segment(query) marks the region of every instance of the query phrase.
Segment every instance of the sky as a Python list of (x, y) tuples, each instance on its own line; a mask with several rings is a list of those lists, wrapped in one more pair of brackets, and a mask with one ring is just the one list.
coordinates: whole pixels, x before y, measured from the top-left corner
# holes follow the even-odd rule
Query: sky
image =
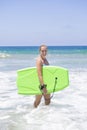
[(0, 0), (0, 46), (35, 46), (40, 45), (44, 43), (48, 45), (87, 45), (87, 0)]

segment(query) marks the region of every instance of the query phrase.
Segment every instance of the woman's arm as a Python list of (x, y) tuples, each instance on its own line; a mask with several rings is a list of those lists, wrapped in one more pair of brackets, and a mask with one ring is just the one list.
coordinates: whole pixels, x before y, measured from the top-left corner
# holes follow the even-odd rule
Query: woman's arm
[(40, 59), (37, 59), (36, 64), (38, 76), (41, 88), (41, 89), (45, 95), (47, 92), (46, 85), (44, 83), (42, 72), (42, 63)]
[(38, 58), (36, 62), (37, 71), (40, 84), (41, 85), (45, 84), (44, 83), (42, 73), (42, 64), (40, 59)]

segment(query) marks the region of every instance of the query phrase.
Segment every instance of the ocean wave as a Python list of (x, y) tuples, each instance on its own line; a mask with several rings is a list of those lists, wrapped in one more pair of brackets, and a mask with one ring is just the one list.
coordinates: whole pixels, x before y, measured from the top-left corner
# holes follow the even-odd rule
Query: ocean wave
[(10, 55), (6, 53), (0, 53), (0, 58), (5, 58), (10, 57)]

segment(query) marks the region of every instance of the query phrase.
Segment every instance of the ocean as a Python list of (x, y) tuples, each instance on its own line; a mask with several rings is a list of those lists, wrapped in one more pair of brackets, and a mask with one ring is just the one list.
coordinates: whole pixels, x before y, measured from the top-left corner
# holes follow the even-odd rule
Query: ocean
[(37, 109), (33, 108), (33, 104), (35, 97), (36, 96), (29, 96), (19, 95), (17, 92), (16, 80), (17, 76), (17, 70), (29, 67), (32, 67), (36, 65), (36, 59), (39, 53), (38, 48), (38, 46), (0, 46), (0, 130), (49, 130), (47, 129), (56, 130), (87, 130), (87, 46), (48, 46), (48, 51), (47, 58), (50, 64), (51, 65), (56, 66), (60, 66), (68, 69), (69, 73), (69, 86), (63, 90), (55, 93), (53, 98), (51, 99), (51, 103), (48, 107), (44, 105), (44, 100), (43, 98)]

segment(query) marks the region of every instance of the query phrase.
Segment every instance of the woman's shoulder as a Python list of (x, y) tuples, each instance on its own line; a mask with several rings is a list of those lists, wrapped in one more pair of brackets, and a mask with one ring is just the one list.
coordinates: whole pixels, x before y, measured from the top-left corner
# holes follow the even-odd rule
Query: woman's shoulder
[(36, 61), (41, 61), (41, 59), (39, 55), (36, 59)]
[(42, 64), (42, 61), (39, 55), (36, 60), (36, 62)]

